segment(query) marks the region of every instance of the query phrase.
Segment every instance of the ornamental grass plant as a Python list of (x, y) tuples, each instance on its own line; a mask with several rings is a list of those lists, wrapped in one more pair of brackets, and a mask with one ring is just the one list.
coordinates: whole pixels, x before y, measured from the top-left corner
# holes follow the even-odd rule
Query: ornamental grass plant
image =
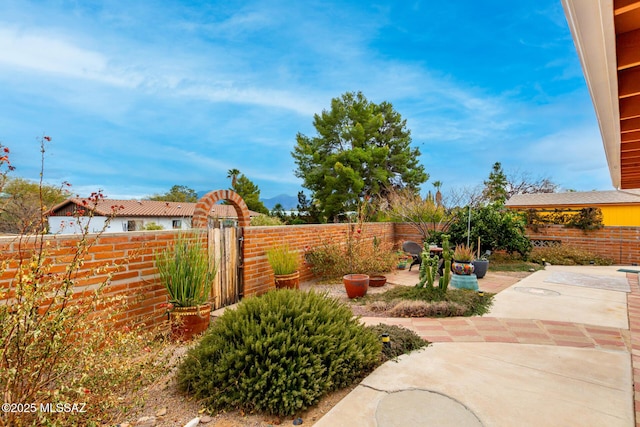
[(265, 252), (269, 263), (275, 275), (286, 275), (291, 274), (298, 270), (298, 255), (296, 251), (290, 249), (288, 244), (281, 245), (272, 247)]
[(474, 260), (475, 256), (474, 257), (474, 252), (472, 248), (464, 244), (457, 244), (454, 250), (453, 257), (454, 261), (466, 262), (470, 262)]
[(193, 236), (188, 237), (180, 232), (170, 247), (156, 253), (156, 265), (161, 281), (169, 294), (169, 302), (177, 307), (194, 307), (207, 302), (209, 285), (217, 272), (216, 264), (210, 261), (207, 249), (201, 240), (201, 236), (197, 233)]

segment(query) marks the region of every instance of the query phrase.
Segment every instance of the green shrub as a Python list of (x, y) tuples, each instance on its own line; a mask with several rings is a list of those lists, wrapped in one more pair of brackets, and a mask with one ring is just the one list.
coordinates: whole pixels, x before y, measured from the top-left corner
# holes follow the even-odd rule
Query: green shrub
[(615, 260), (597, 255), (587, 250), (573, 246), (553, 246), (555, 247), (534, 248), (530, 256), (531, 261), (542, 264), (548, 262), (553, 265), (588, 265), (592, 263), (596, 265), (612, 265)]
[(210, 328), (198, 346), (190, 350), (178, 371), (177, 379), (180, 389), (193, 394), (212, 410), (221, 410), (234, 408), (284, 416), (293, 414), (314, 404), (327, 392), (350, 384), (376, 366), (380, 359), (381, 345), (377, 336), (360, 324), (346, 305), (322, 294), (284, 289), (270, 292), (262, 296), (247, 299), (240, 303), (236, 310), (227, 310)]
[(382, 346), (383, 361), (391, 360), (403, 354), (407, 354), (415, 350), (428, 346), (430, 342), (423, 339), (411, 330), (399, 326), (393, 325), (380, 324), (367, 327), (370, 329), (379, 337), (383, 334), (388, 334), (390, 338), (390, 346)]
[(158, 224), (154, 222), (150, 222), (144, 225), (144, 230), (152, 231), (157, 230), (163, 230), (164, 228), (164, 226), (160, 224)]
[(324, 279), (337, 279), (346, 274), (355, 273), (371, 274), (389, 272), (398, 264), (398, 257), (389, 242), (382, 242), (375, 238), (371, 240), (347, 239), (347, 243), (335, 242), (325, 242), (307, 251), (305, 258), (310, 267), (313, 274)]
[[(532, 246), (530, 241), (526, 235), (526, 220), (524, 214), (512, 211), (499, 203), (473, 208), (471, 212), (471, 233), (469, 237), (471, 243), (477, 242), (479, 236), (481, 240), (481, 252), (488, 250), (504, 250), (510, 253), (518, 252), (523, 258), (527, 256), (531, 250)], [(467, 208), (457, 210), (448, 231), (451, 236), (451, 243), (456, 244), (466, 242), (469, 217), (469, 212)]]
[(280, 226), (286, 224), (279, 218), (261, 214), (262, 215), (257, 215), (251, 218), (250, 223), (253, 226)]

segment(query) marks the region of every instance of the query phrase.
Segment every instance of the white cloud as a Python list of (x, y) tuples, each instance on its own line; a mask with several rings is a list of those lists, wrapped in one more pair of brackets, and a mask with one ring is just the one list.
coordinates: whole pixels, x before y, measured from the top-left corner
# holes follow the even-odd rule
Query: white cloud
[(108, 60), (103, 54), (79, 47), (58, 37), (54, 34), (17, 29), (0, 23), (0, 62), (7, 66), (20, 68), (41, 73), (60, 75), (66, 77), (93, 80), (117, 86), (133, 87), (140, 82), (140, 78), (130, 74), (116, 73), (109, 69)]

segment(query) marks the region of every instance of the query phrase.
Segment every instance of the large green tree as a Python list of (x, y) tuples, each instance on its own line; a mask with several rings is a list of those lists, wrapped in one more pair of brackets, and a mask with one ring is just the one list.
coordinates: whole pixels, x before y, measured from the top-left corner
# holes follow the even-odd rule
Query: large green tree
[(65, 200), (70, 194), (66, 189), (20, 178), (8, 178), (3, 188), (0, 212), (0, 232), (13, 234), (39, 232), (44, 225), (41, 221), (43, 217), (42, 212), (50, 209), (55, 205)]
[(406, 122), (389, 102), (377, 104), (368, 101), (362, 93), (349, 92), (331, 101), (331, 109), (315, 115), (313, 123), (318, 135), (311, 137), (298, 133), (297, 142), (292, 155), (297, 165), (296, 176), (304, 180), (303, 186), (311, 191), (312, 200), (326, 219), (334, 220), (343, 212), (356, 210), (359, 203), (367, 196), (385, 198), (390, 188), (406, 188), (418, 192), (420, 184), (429, 179), (418, 159), (421, 152), (411, 145), (410, 131), (406, 127)]
[(257, 185), (243, 174), (236, 178), (235, 183), (232, 184), (231, 189), (241, 196), (250, 210), (265, 214), (269, 214), (269, 211), (260, 199), (260, 191)]
[(149, 200), (159, 201), (180, 202), (198, 202), (198, 197), (196, 191), (186, 186), (182, 185), (174, 185), (167, 193), (163, 194), (157, 194), (149, 197)]

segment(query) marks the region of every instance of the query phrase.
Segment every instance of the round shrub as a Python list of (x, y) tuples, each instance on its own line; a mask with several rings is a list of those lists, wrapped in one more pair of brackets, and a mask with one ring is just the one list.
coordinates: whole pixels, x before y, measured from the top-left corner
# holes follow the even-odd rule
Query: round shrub
[(182, 390), (193, 394), (212, 410), (241, 409), (250, 412), (256, 411), (283, 416), (291, 415), (312, 405), (327, 392), (348, 385), (365, 374), (380, 362), (381, 345), (377, 336), (354, 318), (350, 309), (342, 303), (318, 293), (284, 289), (270, 292), (260, 297), (247, 298), (234, 310), (228, 310), (216, 320), (198, 345), (189, 351), (177, 374), (178, 385)]

